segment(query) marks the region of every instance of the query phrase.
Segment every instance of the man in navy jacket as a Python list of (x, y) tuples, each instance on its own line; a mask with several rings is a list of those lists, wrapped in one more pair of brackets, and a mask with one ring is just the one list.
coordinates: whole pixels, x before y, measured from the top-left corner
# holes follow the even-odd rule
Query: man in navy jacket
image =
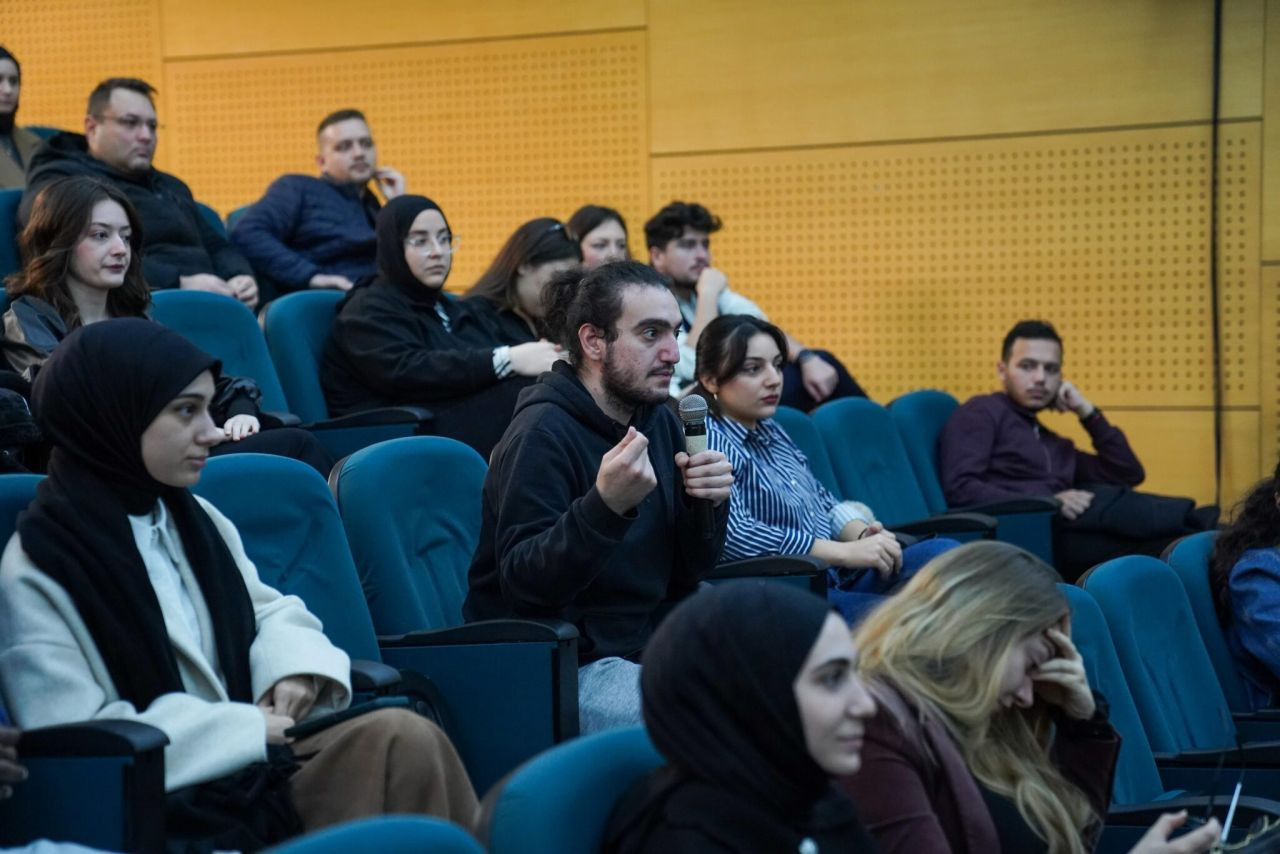
[(230, 238), (277, 295), (307, 288), (350, 289), (359, 278), (375, 273), (375, 217), (381, 205), (368, 184), (374, 180), (388, 200), (404, 193), (405, 181), (397, 170), (377, 166), (377, 150), (364, 115), (356, 109), (343, 109), (324, 117), (317, 130), (317, 162), (321, 171), (320, 177), (297, 174), (285, 175), (272, 182), (263, 198), (249, 208), (235, 225)]

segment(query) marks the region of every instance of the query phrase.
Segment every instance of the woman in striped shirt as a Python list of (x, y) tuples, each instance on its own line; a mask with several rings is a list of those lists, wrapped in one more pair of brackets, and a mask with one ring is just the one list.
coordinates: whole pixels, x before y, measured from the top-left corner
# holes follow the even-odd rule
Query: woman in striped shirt
[(735, 467), (727, 537), (721, 559), (729, 561), (772, 554), (812, 555), (831, 565), (831, 599), (851, 621), (897, 587), (932, 557), (958, 544), (951, 540), (926, 540), (903, 549), (893, 533), (884, 529), (864, 503), (837, 499), (814, 476), (803, 453), (774, 419), (781, 393), (786, 339), (781, 330), (766, 321), (748, 315), (722, 315), (706, 327), (697, 346), (698, 392), (706, 396), (712, 415), (707, 422), (709, 446), (724, 453)]

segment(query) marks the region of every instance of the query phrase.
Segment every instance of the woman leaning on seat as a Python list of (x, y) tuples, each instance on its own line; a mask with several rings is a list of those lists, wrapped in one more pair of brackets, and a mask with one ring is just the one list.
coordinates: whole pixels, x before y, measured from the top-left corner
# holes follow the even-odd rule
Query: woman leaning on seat
[[(136, 212), (126, 196), (112, 185), (84, 176), (68, 176), (50, 184), (35, 198), (28, 223), (18, 238), (25, 267), (6, 278), (6, 290), (13, 301), (3, 316), (4, 334), (0, 347), (9, 366), (29, 383), (69, 331), (113, 317), (146, 317), (151, 303), (150, 292), (142, 272), (142, 232)], [(291, 428), (261, 431), (260, 390), (250, 378), (220, 376), (211, 410), (224, 435), (214, 453), (251, 452), (276, 454), (300, 459), (327, 477), (333, 460), (308, 431)]]
[(832, 566), (830, 598), (850, 623), (900, 586), (932, 557), (958, 545), (951, 539), (924, 540), (902, 549), (893, 533), (885, 530), (865, 503), (838, 500), (814, 476), (802, 451), (774, 419), (783, 388), (783, 370), (786, 339), (781, 330), (764, 320), (749, 315), (722, 315), (708, 324), (697, 344), (697, 392), (707, 399), (712, 415), (706, 420), (709, 446), (724, 453), (734, 467), (728, 531), (721, 560), (731, 561), (776, 554), (811, 555)]
[(463, 441), (487, 457), (509, 423), (518, 393), (559, 358), (558, 347), (543, 340), (511, 346), (494, 346), (488, 329), (464, 303), (441, 293), (452, 266), (453, 234), (440, 207), (423, 196), (405, 195), (391, 200), (376, 216), (378, 275), (357, 285), (342, 301), (324, 352), (321, 379), (330, 410), (337, 415), (386, 406), (411, 405), (427, 407), (435, 414), (434, 433)]
[[(476, 804), (469, 780), (447, 738), (433, 724), (403, 709), (372, 712), (300, 740), (287, 752), (285, 730), (305, 718), (349, 705), (349, 659), (323, 635), (320, 625), (296, 596), (284, 596), (261, 582), (232, 524), (211, 505), (190, 493), (220, 432), (208, 413), (220, 364), (165, 327), (140, 319), (114, 319), (77, 329), (58, 347), (36, 379), (32, 403), (40, 427), (53, 446), (48, 473), (0, 559), (0, 691), (17, 725), (28, 728), (99, 718), (133, 719), (159, 727), (169, 739), (165, 754), (166, 812), (202, 804), (201, 791), (266, 787), (258, 819), (292, 807), (307, 830), (352, 818), (388, 812), (427, 812), (468, 824)], [(219, 838), (217, 848), (253, 846), (301, 829), (288, 820), (265, 820), (254, 837)], [(371, 782), (353, 787), (353, 777)]]
[[(1107, 721), (1105, 705), (1090, 691), (1081, 658), (1071, 639), (1069, 608), (1052, 569), (1027, 552), (1005, 543), (985, 541), (960, 546), (931, 561), (896, 595), (870, 613), (853, 634), (860, 657), (859, 670), (877, 701), (878, 713), (868, 724), (861, 772), (841, 780), (883, 852), (1047, 852), (1079, 854), (1093, 849), (1107, 808), (1120, 739)], [(1186, 816), (1163, 815), (1133, 852), (1194, 852), (1207, 850), (1219, 833), (1216, 821), (1170, 843), (1166, 837)]]

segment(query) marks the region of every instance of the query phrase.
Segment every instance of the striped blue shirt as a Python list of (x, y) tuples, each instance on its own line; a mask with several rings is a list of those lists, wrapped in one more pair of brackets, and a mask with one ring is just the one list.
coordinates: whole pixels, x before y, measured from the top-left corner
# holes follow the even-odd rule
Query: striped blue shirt
[(848, 522), (856, 519), (868, 524), (875, 520), (869, 509), (856, 502), (842, 502), (828, 491), (813, 475), (804, 454), (779, 425), (771, 419), (763, 419), (752, 431), (729, 418), (709, 417), (707, 423), (709, 448), (723, 452), (733, 467), (734, 481), (731, 489), (728, 531), (721, 557), (722, 562), (774, 554), (809, 554), (815, 539), (834, 539)]

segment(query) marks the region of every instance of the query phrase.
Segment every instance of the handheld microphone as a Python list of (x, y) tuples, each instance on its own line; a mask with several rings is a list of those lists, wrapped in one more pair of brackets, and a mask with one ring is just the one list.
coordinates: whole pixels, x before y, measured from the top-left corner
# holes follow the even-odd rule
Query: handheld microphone
[[(706, 423), (708, 406), (704, 398), (697, 394), (690, 394), (680, 399), (678, 406), (679, 416), (684, 426), (687, 453), (691, 456), (708, 449)], [(715, 533), (714, 511), (710, 501), (706, 499), (694, 498), (693, 503), (696, 524), (698, 532), (703, 539), (711, 539)]]

